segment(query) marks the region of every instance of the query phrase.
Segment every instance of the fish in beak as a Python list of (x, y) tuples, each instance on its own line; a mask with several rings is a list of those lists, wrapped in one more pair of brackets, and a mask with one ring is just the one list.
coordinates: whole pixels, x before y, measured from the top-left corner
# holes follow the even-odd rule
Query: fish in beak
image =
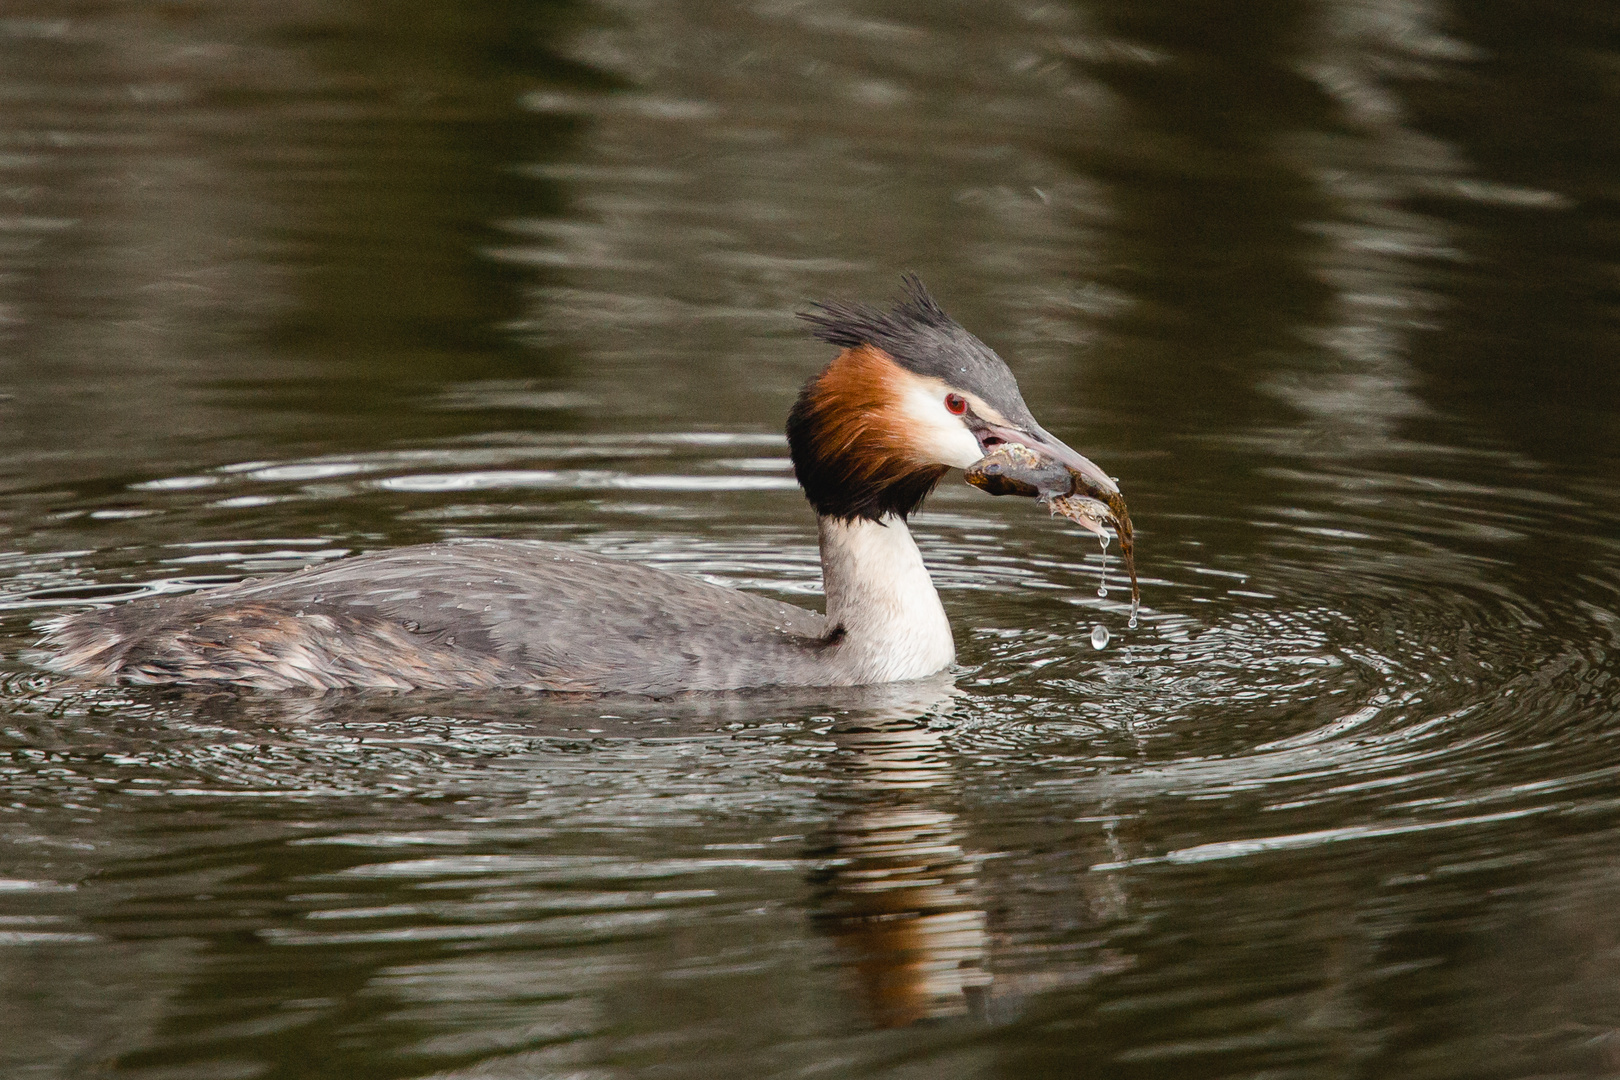
[(991, 448), (985, 457), (964, 471), (967, 482), (991, 494), (1031, 497), (1098, 536), (1106, 545), (1110, 526), (1119, 539), (1122, 558), (1131, 582), (1133, 619), (1140, 595), (1134, 563), (1134, 530), (1122, 495), (1116, 483), (1096, 465), (1037, 427), (1034, 434), (995, 431), (994, 435), (1006, 441)]

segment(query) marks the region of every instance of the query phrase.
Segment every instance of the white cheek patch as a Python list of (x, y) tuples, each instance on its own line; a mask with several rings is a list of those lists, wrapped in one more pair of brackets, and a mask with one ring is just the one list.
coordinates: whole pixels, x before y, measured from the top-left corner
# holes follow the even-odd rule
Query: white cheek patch
[[(914, 377), (907, 380), (898, 402), (898, 411), (906, 425), (906, 439), (918, 460), (965, 469), (984, 457), (977, 438), (969, 431), (962, 417), (950, 413), (945, 405), (945, 397), (953, 391), (940, 380)], [(974, 399), (975, 413), (979, 412), (980, 402)]]

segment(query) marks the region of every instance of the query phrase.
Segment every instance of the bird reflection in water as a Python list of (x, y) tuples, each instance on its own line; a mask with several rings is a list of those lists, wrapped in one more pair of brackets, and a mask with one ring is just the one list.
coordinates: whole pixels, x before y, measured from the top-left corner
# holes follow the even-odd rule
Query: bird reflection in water
[(985, 1014), (991, 983), (987, 915), (978, 898), (978, 859), (965, 849), (958, 817), (939, 805), (953, 778), (952, 764), (940, 745), (944, 732), (936, 719), (919, 713), (949, 701), (948, 693), (935, 700), (846, 720), (835, 729), (837, 786), (831, 798), (842, 806), (829, 831), (814, 880), (818, 888), (816, 925), (837, 940), (847, 956), (871, 1023), (879, 1027), (899, 1027), (930, 1019)]

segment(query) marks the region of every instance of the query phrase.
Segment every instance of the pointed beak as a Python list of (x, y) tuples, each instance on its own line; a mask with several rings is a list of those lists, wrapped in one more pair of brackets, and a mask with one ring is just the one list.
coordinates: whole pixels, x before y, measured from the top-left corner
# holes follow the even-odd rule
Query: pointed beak
[(1026, 431), (1008, 427), (990, 426), (986, 432), (1006, 442), (1019, 444), (1048, 457), (1065, 466), (1086, 484), (1088, 494), (1107, 502), (1109, 496), (1119, 497), (1120, 493), (1118, 486), (1101, 468), (1047, 432), (1037, 424), (1032, 424)]

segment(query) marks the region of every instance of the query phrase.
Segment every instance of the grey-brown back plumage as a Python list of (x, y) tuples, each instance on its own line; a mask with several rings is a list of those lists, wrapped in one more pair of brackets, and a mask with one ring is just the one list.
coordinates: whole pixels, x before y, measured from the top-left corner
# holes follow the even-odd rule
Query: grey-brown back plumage
[(592, 556), (562, 545), (530, 541), (450, 541), (361, 556), (275, 578), (161, 601), (108, 607), (66, 617), (48, 629), (46, 665), (58, 672), (129, 683), (222, 681), (271, 689), (357, 687), (466, 689), (504, 687), (565, 691), (658, 694), (762, 685), (835, 685), (849, 681), (821, 614), (646, 566)]

